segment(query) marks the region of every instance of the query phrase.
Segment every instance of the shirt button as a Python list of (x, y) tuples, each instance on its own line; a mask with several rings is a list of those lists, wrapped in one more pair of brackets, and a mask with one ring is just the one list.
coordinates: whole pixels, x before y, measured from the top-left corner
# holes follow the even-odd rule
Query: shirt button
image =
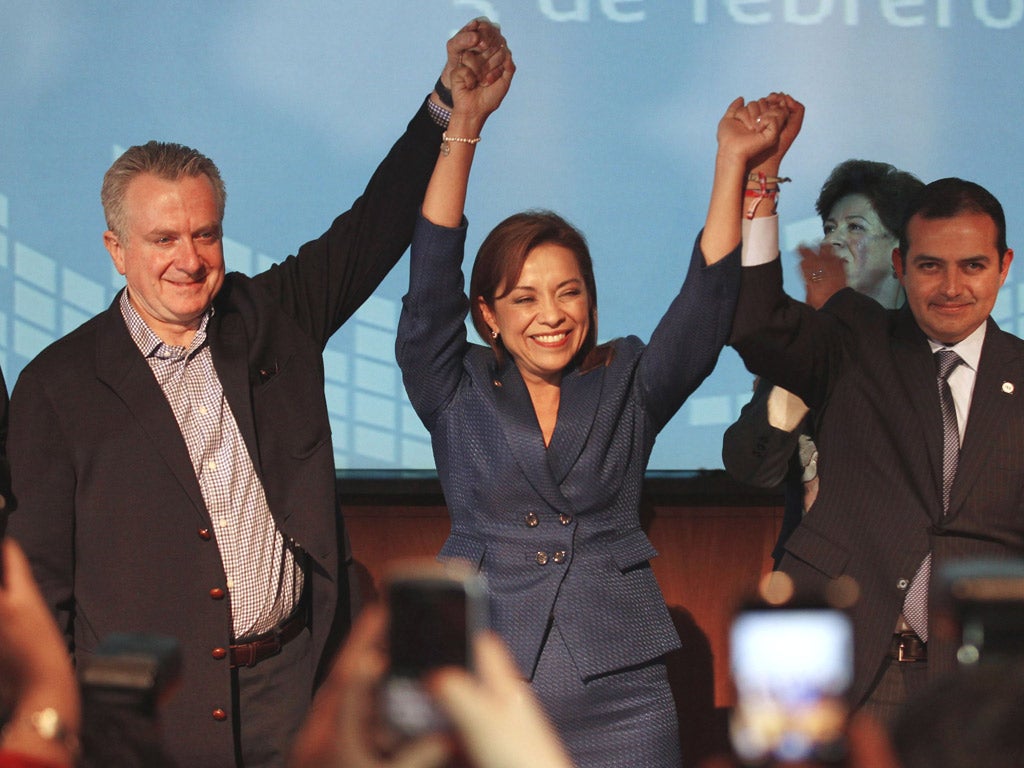
[(212, 536), (211, 531), (207, 528), (202, 528), (198, 530), (198, 535), (202, 540), (207, 541), (211, 540)]
[(221, 708), (215, 708), (212, 712), (212, 716), (214, 720), (222, 722), (227, 719), (227, 714), (225, 710)]
[(553, 562), (557, 564), (561, 564), (565, 562), (566, 558), (566, 552), (560, 550), (553, 553), (552, 558)]
[(220, 600), (224, 598), (225, 594), (225, 590), (221, 588), (214, 588), (209, 591), (210, 597), (215, 600)]
[(218, 647), (213, 649), (211, 654), (213, 659), (217, 660), (221, 660), (227, 657), (227, 649), (220, 647)]
[(535, 512), (529, 512), (525, 517), (525, 522), (528, 527), (537, 527), (539, 524), (539, 519)]
[(904, 578), (898, 580), (896, 585), (899, 590), (904, 590), (908, 588), (910, 581)]
[(206, 406), (200, 406), (199, 409), (199, 413), (203, 415), (207, 415), (207, 410)]
[(572, 515), (565, 513), (561, 513), (559, 517), (559, 522), (560, 520), (561, 525), (566, 526), (572, 523), (573, 519)]
[(542, 566), (547, 564), (548, 560), (548, 556), (546, 552), (538, 551), (536, 554), (536, 560), (537, 564)]

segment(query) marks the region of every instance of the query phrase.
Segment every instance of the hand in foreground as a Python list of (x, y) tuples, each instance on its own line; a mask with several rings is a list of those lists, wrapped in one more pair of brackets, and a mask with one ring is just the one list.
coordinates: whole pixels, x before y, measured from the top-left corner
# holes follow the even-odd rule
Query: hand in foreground
[[(6, 727), (0, 748), (21, 753), (58, 764), (71, 764), (81, 720), (80, 702), (75, 674), (65, 642), (32, 576), (30, 567), (20, 547), (10, 538), (1, 540), (3, 569), (0, 585), (0, 680), (4, 681), (13, 711), (10, 724)], [(30, 721), (41, 713), (58, 716), (67, 738), (43, 739)]]
[(364, 609), (357, 620), (328, 677), (314, 700), (313, 706), (294, 744), (289, 765), (293, 768), (322, 768), (326, 766), (344, 766), (348, 768), (433, 768), (443, 765), (452, 752), (449, 740), (443, 736), (433, 735), (408, 742), (393, 752), (387, 753), (381, 749), (378, 740), (377, 690), (386, 672), (388, 661), (383, 650), (387, 615), (382, 605), (371, 605)]
[[(447, 55), (446, 63), (440, 77), (442, 84), (449, 89), (453, 88), (452, 73), (461, 66), (471, 65), (476, 79), (482, 85), (490, 85), (505, 76), (507, 67), (511, 60), (511, 54), (506, 45), (506, 41), (497, 25), (485, 18), (481, 17), (468, 23), (446, 43)], [(465, 55), (471, 52), (478, 55), (471, 60)]]
[(386, 614), (381, 604), (367, 607), (357, 620), (293, 747), (290, 768), (321, 768), (325, 766), (344, 766), (348, 768), (435, 768), (453, 757), (457, 740), (470, 764), (476, 768), (572, 768), (571, 763), (501, 641), (495, 635), (483, 634), (473, 647), (478, 669), (476, 676), (459, 668), (439, 671), (427, 684), (453, 723), (454, 735), (432, 735), (406, 742), (397, 751), (385, 752), (380, 746), (377, 712), (377, 691), (388, 667), (384, 646)]
[(430, 681), (430, 690), (455, 726), (464, 750), (476, 768), (572, 768), (572, 764), (553, 729), (501, 640), (493, 633), (484, 633), (476, 640), (474, 648), (476, 665), (475, 675), (460, 669), (449, 669), (438, 672)]
[(816, 248), (804, 245), (799, 246), (798, 251), (801, 257), (800, 266), (806, 288), (806, 303), (815, 309), (819, 309), (838, 291), (847, 286), (846, 263), (835, 254), (831, 246), (825, 242)]

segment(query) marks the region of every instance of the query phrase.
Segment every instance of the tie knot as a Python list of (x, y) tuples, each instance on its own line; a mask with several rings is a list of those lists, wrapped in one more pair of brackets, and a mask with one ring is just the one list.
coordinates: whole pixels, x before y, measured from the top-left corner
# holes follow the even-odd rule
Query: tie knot
[(945, 380), (959, 364), (963, 363), (962, 359), (955, 351), (947, 349), (942, 349), (935, 352), (935, 356), (939, 378)]

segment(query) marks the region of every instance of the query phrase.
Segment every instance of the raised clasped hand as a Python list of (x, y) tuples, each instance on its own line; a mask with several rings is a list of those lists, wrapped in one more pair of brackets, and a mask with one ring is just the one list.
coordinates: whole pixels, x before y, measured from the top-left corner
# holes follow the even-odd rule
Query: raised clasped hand
[(498, 107), (507, 92), (515, 71), (514, 61), (505, 39), (497, 25), (484, 18), (478, 18), (468, 24), (448, 41), (447, 48), (448, 57), (441, 82), (451, 89), (457, 111), (487, 115)]
[(738, 97), (728, 107), (718, 126), (717, 134), (719, 154), (731, 156), (749, 166), (758, 156), (768, 152), (778, 143), (779, 137), (785, 125), (787, 114), (782, 105), (762, 105), (758, 102), (745, 103), (743, 97)]
[(768, 177), (778, 176), (782, 160), (795, 140), (801, 129), (804, 116), (804, 106), (798, 101), (788, 94), (773, 92), (767, 96), (747, 104), (747, 112), (755, 121), (760, 117), (772, 114), (781, 114), (783, 118), (776, 141), (764, 151), (753, 157), (750, 163), (750, 172), (761, 173)]

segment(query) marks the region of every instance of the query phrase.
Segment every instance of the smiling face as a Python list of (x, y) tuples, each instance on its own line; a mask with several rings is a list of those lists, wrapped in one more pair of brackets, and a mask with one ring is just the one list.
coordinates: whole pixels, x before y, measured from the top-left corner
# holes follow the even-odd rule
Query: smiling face
[(897, 249), (893, 254), (892, 262), (906, 291), (908, 304), (919, 326), (930, 339), (946, 344), (954, 344), (966, 338), (988, 318), (994, 306), (999, 290), (1005, 281), (1014, 254), (1007, 248), (1001, 259), (997, 244), (997, 228), (991, 216), (975, 212), (965, 212), (946, 218), (925, 218), (915, 214), (909, 221), (906, 229), (907, 253), (904, 260)]
[(477, 299), (483, 318), (492, 331), (497, 331), (505, 349), (512, 358), (527, 382), (559, 383), (563, 373), (583, 346), (590, 327), (591, 301), (575, 254), (566, 247), (547, 242), (529, 251), (516, 284), (510, 288), (501, 286), (491, 306), (481, 296)]
[(146, 324), (166, 343), (183, 346), (190, 342), (202, 316), (211, 304), (224, 279), (221, 221), (212, 183), (204, 175), (168, 180), (149, 173), (141, 173), (130, 182), (125, 195), (126, 231), (120, 236), (109, 230), (104, 234), (104, 242), (119, 273), (126, 277), (129, 299)]
[(843, 260), (849, 286), (860, 292), (878, 299), (884, 297), (886, 285), (892, 285), (891, 258), (892, 250), (898, 243), (897, 237), (888, 231), (867, 197), (857, 192), (840, 198), (833, 206), (824, 222), (824, 242), (832, 246), (834, 253)]

